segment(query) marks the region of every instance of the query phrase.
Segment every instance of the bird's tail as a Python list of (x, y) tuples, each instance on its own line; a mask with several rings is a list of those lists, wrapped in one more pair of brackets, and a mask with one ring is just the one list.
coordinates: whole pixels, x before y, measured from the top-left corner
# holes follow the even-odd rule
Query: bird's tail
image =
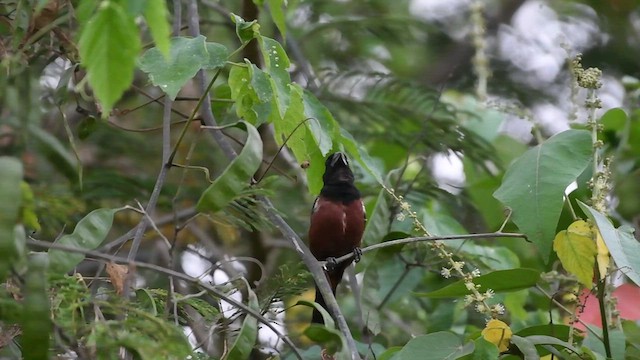
[[(333, 269), (332, 273), (326, 274), (332, 291), (335, 297), (337, 287), (339, 283), (342, 279), (346, 266)], [(324, 320), (321, 313), (316, 309), (314, 307), (312, 318), (312, 323), (324, 324)], [(324, 308), (327, 309), (326, 303), (316, 284), (315, 302), (320, 305)]]
[[(314, 308), (311, 322), (314, 323), (320, 324), (324, 324), (324, 321), (321, 313), (315, 308)], [(315, 292), (315, 302), (321, 306), (326, 309), (326, 304), (323, 297), (320, 292), (317, 286), (316, 285)]]

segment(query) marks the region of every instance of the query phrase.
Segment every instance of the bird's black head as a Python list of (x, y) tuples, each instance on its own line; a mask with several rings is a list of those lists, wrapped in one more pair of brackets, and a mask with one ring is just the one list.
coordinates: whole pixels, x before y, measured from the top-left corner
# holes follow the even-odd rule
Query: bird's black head
[(352, 184), (354, 183), (354, 176), (349, 166), (348, 160), (345, 154), (341, 152), (337, 152), (330, 155), (325, 162), (325, 171), (323, 177), (323, 181), (325, 185)]
[(348, 160), (345, 153), (337, 152), (330, 155), (325, 162), (325, 171), (323, 177), (324, 186), (322, 190), (323, 195), (346, 201), (348, 201), (359, 198), (360, 194), (354, 184), (354, 174), (350, 168)]

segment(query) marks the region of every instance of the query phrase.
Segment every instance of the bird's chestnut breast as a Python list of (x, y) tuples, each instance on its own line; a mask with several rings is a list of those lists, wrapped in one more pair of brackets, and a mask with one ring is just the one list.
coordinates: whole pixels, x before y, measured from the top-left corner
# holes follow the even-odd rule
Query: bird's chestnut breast
[(365, 216), (362, 201), (359, 199), (348, 202), (335, 201), (320, 197), (314, 205), (309, 232), (310, 246), (310, 250), (317, 259), (323, 260), (329, 257), (338, 257), (346, 254), (352, 252), (354, 248), (360, 245), (365, 226)]

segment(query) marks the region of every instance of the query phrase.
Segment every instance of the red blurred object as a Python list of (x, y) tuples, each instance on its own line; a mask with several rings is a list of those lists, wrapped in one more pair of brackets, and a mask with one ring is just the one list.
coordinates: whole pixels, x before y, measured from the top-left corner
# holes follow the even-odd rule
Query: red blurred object
[[(612, 296), (617, 299), (617, 308), (620, 314), (620, 318), (635, 321), (640, 320), (640, 288), (632, 284), (626, 283), (614, 290)], [(585, 304), (583, 312), (578, 314), (578, 318), (586, 324), (594, 325), (602, 329), (600, 311), (597, 297), (588, 290), (584, 290), (579, 298), (580, 302)], [(574, 326), (581, 330), (586, 330), (582, 323), (578, 322)]]

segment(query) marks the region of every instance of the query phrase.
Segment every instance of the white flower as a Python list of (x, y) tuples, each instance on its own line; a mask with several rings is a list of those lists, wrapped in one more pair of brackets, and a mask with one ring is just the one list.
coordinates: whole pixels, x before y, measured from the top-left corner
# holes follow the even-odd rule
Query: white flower
[(485, 293), (484, 295), (486, 299), (489, 299), (493, 297), (495, 293), (494, 292), (492, 289), (488, 289)]
[(465, 286), (468, 290), (472, 291), (471, 290), (475, 289), (475, 284), (472, 282), (465, 282)]
[(476, 268), (476, 269), (473, 270), (471, 274), (472, 274), (473, 277), (479, 277), (481, 275), (480, 270)]
[(451, 276), (451, 270), (445, 267), (443, 267), (441, 271), (441, 275), (445, 278), (450, 278)]
[(496, 304), (492, 306), (492, 312), (496, 313), (501, 315), (505, 313), (505, 307), (501, 304)]
[(460, 261), (456, 261), (454, 262), (453, 263), (452, 268), (458, 271), (461, 271), (463, 268), (465, 264), (464, 262)]
[(465, 306), (467, 306), (471, 305), (474, 301), (474, 296), (470, 295), (465, 295), (464, 300)]
[(479, 303), (475, 306), (476, 311), (480, 313), (484, 313), (486, 310), (485, 304)]

